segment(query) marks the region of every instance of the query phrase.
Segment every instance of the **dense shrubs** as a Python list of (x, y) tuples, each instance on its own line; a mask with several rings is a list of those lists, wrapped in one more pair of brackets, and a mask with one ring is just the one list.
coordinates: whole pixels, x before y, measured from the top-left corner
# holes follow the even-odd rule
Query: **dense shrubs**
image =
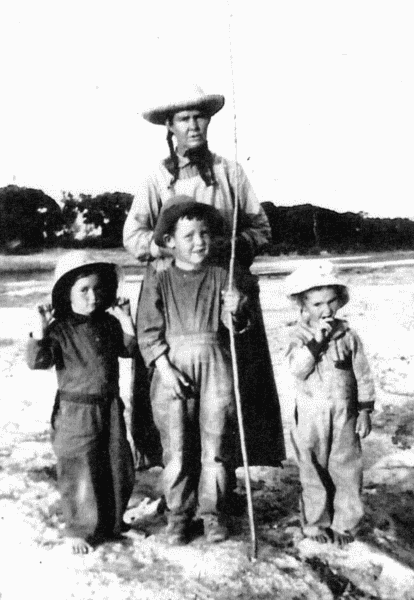
[(10, 252), (19, 252), (51, 246), (55, 245), (63, 227), (63, 219), (59, 205), (50, 197), (40, 190), (10, 185), (0, 189), (0, 247)]
[(120, 192), (106, 193), (95, 196), (81, 194), (77, 199), (71, 194), (64, 193), (60, 205), (40, 190), (15, 186), (0, 187), (0, 248), (8, 252), (22, 252), (55, 246), (74, 247), (85, 246), (108, 247), (122, 247), (122, 231), (124, 222), (132, 202), (132, 195)]
[[(133, 199), (131, 194), (119, 192), (105, 193), (95, 196), (82, 194), (77, 198), (65, 192), (59, 204), (40, 190), (11, 185), (0, 189), (0, 248), (9, 252), (20, 252), (47, 247), (60, 246), (70, 247), (89, 246), (110, 248), (122, 246), (122, 232), (124, 223)], [(270, 202), (263, 202), (263, 206), (271, 223), (273, 244), (267, 249), (270, 254), (317, 254), (322, 251), (341, 253), (369, 251), (414, 249), (414, 221), (407, 219), (385, 219), (371, 218), (363, 213), (340, 213), (308, 204), (290, 207), (279, 207)]]
[(279, 207), (270, 202), (266, 202), (262, 204), (268, 216), (271, 225), (273, 243), (269, 251), (272, 255), (285, 254), (296, 252), (300, 254), (317, 254), (322, 251), (341, 253), (368, 251), (403, 250), (414, 249), (414, 221), (406, 218), (382, 219), (369, 217), (364, 213), (340, 213), (308, 204), (291, 207)]

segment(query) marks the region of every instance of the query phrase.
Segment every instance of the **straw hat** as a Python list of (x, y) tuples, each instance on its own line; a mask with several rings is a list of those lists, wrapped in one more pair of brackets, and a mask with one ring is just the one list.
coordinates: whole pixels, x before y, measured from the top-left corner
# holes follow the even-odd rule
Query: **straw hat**
[(216, 235), (220, 234), (222, 226), (222, 218), (219, 212), (214, 207), (196, 201), (189, 196), (183, 195), (179, 195), (171, 198), (163, 205), (154, 230), (154, 242), (159, 246), (165, 246), (164, 237), (174, 226), (177, 221), (191, 209), (197, 209), (199, 217), (207, 219), (211, 229)]
[(179, 89), (172, 92), (168, 89), (168, 100), (161, 101), (157, 106), (145, 110), (142, 114), (143, 118), (151, 123), (159, 125), (164, 125), (170, 115), (180, 111), (192, 108), (201, 108), (209, 118), (217, 113), (224, 106), (225, 100), (224, 95), (214, 94), (207, 94), (197, 85), (186, 82)]
[(346, 304), (349, 300), (349, 294), (348, 289), (337, 277), (335, 267), (331, 261), (314, 261), (312, 262), (303, 264), (286, 278), (285, 285), (287, 295), (291, 300), (296, 300), (298, 295), (314, 288), (333, 286), (338, 286), (343, 289), (342, 306)]
[(67, 309), (69, 302), (69, 289), (73, 284), (79, 274), (85, 270), (85, 275), (94, 272), (98, 272), (102, 276), (102, 280), (106, 288), (103, 305), (104, 311), (108, 308), (115, 302), (118, 288), (123, 279), (122, 269), (113, 263), (98, 261), (94, 257), (92, 252), (84, 250), (75, 250), (64, 254), (59, 259), (56, 265), (52, 290), (52, 305), (54, 309), (63, 312)]

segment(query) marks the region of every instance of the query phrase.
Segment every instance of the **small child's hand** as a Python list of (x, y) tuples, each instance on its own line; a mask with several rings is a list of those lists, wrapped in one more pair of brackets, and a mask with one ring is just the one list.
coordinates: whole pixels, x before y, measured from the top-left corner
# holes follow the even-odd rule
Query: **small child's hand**
[(54, 314), (54, 310), (50, 304), (46, 304), (37, 306), (36, 315), (36, 321), (33, 329), (32, 334), (35, 339), (43, 339), (46, 329), (53, 319)]
[(238, 290), (234, 289), (227, 289), (222, 292), (223, 300), (223, 310), (232, 314), (236, 314), (239, 309), (240, 305), (242, 301), (242, 296)]
[(191, 383), (187, 380), (186, 376), (182, 373), (173, 365), (170, 362), (166, 355), (161, 355), (156, 362), (157, 369), (160, 375), (163, 386), (168, 389), (173, 400), (181, 399), (185, 399), (191, 389)]
[(302, 321), (298, 323), (297, 330), (296, 332), (298, 336), (304, 344), (307, 344), (313, 340), (315, 340), (319, 344), (323, 342), (329, 335), (332, 331), (333, 327), (333, 319), (319, 319), (316, 323), (312, 323), (312, 325), (307, 321)]
[(125, 333), (132, 336), (135, 336), (134, 326), (131, 315), (131, 310), (130, 303), (129, 299), (125, 298), (117, 298), (115, 305), (109, 310), (119, 321), (124, 332)]
[(131, 316), (131, 310), (130, 301), (128, 298), (124, 297), (118, 297), (115, 302), (114, 309), (115, 309), (119, 307), (123, 313), (124, 313), (128, 316)]
[(315, 336), (315, 340), (320, 343), (327, 338), (332, 331), (333, 327), (333, 319), (326, 319), (320, 318), (314, 326)]
[(362, 410), (359, 414), (357, 419), (356, 428), (356, 433), (358, 433), (361, 439), (367, 437), (370, 433), (372, 428), (371, 421), (370, 413), (366, 410)]

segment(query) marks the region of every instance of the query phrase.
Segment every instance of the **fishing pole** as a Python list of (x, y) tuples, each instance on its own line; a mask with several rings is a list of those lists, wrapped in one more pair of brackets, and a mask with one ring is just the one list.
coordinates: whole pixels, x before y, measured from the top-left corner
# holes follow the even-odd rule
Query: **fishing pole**
[[(234, 326), (231, 313), (228, 320), (230, 336), (230, 344), (235, 394), (235, 399), (239, 433), (245, 479), (246, 493), (251, 545), (249, 559), (254, 562), (257, 558), (257, 543), (253, 504), (250, 475), (246, 445), (240, 389)], [(234, 204), (231, 239), (231, 252), (229, 270), (229, 290), (232, 290), (234, 286), (234, 273), (236, 250), (236, 240), (238, 219), (239, 203), (239, 184), (237, 126), (235, 84), (233, 54), (232, 47), (231, 15), (229, 1), (227, 1), (229, 9), (229, 51), (231, 72), (232, 88), (234, 152), (236, 167), (236, 187), (234, 195)]]

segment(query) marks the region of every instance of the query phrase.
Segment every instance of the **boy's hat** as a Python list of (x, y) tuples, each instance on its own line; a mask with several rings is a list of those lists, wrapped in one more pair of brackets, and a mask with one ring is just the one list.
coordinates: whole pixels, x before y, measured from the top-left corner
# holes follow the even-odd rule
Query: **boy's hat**
[(157, 106), (145, 110), (142, 114), (143, 118), (153, 124), (164, 125), (169, 117), (175, 113), (184, 110), (194, 108), (202, 109), (205, 114), (210, 117), (217, 113), (224, 106), (225, 100), (224, 95), (214, 94), (207, 94), (197, 85), (186, 81), (180, 83), (179, 89), (171, 91), (171, 87), (167, 86), (167, 97), (163, 100), (161, 99)]
[(92, 252), (84, 250), (75, 250), (64, 254), (59, 259), (56, 265), (52, 290), (52, 305), (55, 310), (61, 308), (63, 304), (68, 303), (69, 293), (68, 288), (72, 286), (78, 275), (85, 271), (85, 276), (92, 273), (99, 273), (102, 277), (103, 282), (108, 285), (109, 293), (105, 295), (104, 309), (109, 308), (116, 299), (116, 294), (118, 286), (122, 281), (123, 277), (122, 269), (113, 263), (102, 261), (97, 261)]
[(335, 266), (331, 261), (313, 261), (302, 265), (287, 277), (285, 283), (287, 296), (294, 301), (298, 295), (314, 288), (337, 286), (343, 288), (342, 306), (346, 304), (349, 300), (349, 295), (348, 288), (337, 278)]
[(217, 222), (217, 229), (220, 227), (222, 219), (220, 213), (213, 207), (196, 201), (189, 196), (183, 195), (179, 195), (171, 198), (163, 205), (154, 231), (154, 242), (159, 246), (165, 246), (164, 236), (171, 231), (178, 220), (192, 209), (196, 208), (199, 212), (200, 217), (208, 219), (210, 225)]

